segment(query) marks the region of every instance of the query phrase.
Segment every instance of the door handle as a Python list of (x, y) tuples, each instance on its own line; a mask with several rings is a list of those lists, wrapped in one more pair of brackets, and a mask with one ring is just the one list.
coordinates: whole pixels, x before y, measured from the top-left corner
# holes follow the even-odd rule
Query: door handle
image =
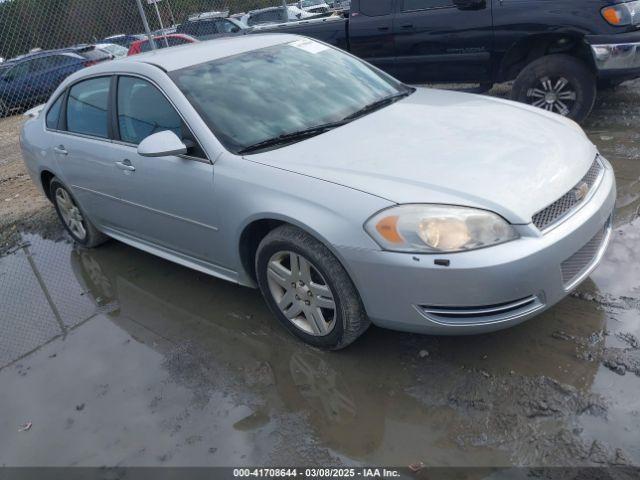
[(59, 145), (53, 149), (56, 154), (66, 156), (68, 155), (68, 152), (63, 145)]
[(136, 170), (135, 168), (128, 159), (126, 159), (121, 162), (116, 162), (116, 167), (124, 171), (128, 171), (132, 172)]
[(388, 31), (389, 29), (389, 27), (385, 26), (380, 26), (376, 28), (380, 31)]
[(405, 24), (400, 26), (401, 29), (412, 29), (414, 27), (413, 24)]

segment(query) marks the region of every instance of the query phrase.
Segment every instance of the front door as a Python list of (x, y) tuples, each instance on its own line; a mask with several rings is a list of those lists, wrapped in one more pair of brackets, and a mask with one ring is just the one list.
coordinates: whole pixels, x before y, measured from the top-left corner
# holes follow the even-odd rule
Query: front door
[(492, 9), (490, 0), (397, 0), (397, 13), (393, 24), (397, 62), (397, 74), (400, 79), (409, 82), (487, 82), (491, 80), (491, 55), (493, 43)]
[[(138, 77), (121, 76), (118, 81), (117, 98), (117, 124), (116, 141), (113, 146), (113, 164), (114, 181), (120, 184), (122, 205), (117, 215), (117, 229), (127, 234), (190, 257), (214, 263), (219, 239), (217, 220), (218, 207), (214, 201), (214, 169), (181, 117), (161, 91), (148, 81)], [(188, 156), (144, 157), (137, 154), (137, 145), (148, 136), (166, 130), (173, 131), (186, 142), (193, 145)]]

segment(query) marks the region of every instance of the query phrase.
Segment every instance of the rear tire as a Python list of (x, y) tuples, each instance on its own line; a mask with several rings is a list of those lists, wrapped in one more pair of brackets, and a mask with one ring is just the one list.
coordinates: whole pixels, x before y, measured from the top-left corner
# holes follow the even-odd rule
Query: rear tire
[(63, 183), (54, 177), (50, 183), (50, 195), (59, 218), (66, 230), (75, 242), (87, 248), (93, 248), (107, 241), (108, 237), (96, 229), (85, 214), (80, 208), (72, 194)]
[(309, 344), (323, 349), (336, 350), (345, 348), (365, 332), (370, 324), (358, 293), (348, 274), (335, 256), (324, 245), (302, 230), (292, 226), (286, 225), (274, 229), (263, 239), (258, 248), (255, 265), (258, 283), (267, 304), (282, 325), (294, 335)]
[(524, 103), (538, 107), (570, 118), (578, 122), (584, 121), (589, 115), (595, 103), (597, 81), (596, 77), (581, 60), (566, 54), (554, 54), (537, 59), (523, 69), (515, 81), (512, 92), (512, 99)]

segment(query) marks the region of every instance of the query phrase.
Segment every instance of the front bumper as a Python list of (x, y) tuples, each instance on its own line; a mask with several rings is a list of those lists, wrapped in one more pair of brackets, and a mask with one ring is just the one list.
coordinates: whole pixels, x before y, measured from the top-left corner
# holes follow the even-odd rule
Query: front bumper
[(592, 36), (587, 38), (599, 76), (604, 78), (615, 77), (633, 78), (640, 77), (640, 35), (634, 32), (633, 34), (624, 34), (612, 36)]
[[(590, 200), (566, 220), (542, 236), (533, 226), (519, 226), (522, 237), (515, 241), (492, 247), (463, 253), (435, 255), (417, 255), (371, 250), (340, 249), (340, 253), (359, 291), (368, 315), (374, 324), (392, 329), (429, 334), (472, 334), (494, 331), (518, 324), (542, 312), (558, 302), (591, 273), (602, 257), (610, 239), (610, 223), (615, 204), (616, 192), (614, 174), (609, 164), (605, 162), (605, 172), (602, 180)], [(575, 259), (584, 258), (586, 252), (590, 253), (584, 266), (569, 282), (566, 277), (567, 269), (573, 267)], [(449, 267), (435, 265), (434, 259), (450, 260)]]

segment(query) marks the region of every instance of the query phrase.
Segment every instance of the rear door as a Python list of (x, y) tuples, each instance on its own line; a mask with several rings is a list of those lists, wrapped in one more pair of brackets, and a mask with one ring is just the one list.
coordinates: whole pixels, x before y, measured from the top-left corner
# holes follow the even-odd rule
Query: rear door
[(491, 0), (397, 0), (397, 14), (394, 21), (395, 47), (397, 62), (397, 76), (406, 82), (441, 81), (445, 82), (454, 81), (485, 82), (491, 80), (491, 54), (493, 46), (492, 5)]
[[(111, 157), (112, 147), (108, 117), (108, 110), (111, 75), (86, 79), (74, 84), (62, 100), (60, 120), (55, 128), (53, 123), (48, 123), (47, 128), (52, 138), (49, 143), (51, 147), (49, 155), (58, 166), (58, 170), (62, 172), (62, 180), (71, 190), (89, 219), (99, 227), (113, 225), (113, 213), (117, 208), (117, 199), (120, 195), (120, 185), (111, 181), (114, 168)], [(47, 115), (48, 120), (51, 110)]]
[(394, 8), (395, 0), (353, 0), (349, 24), (349, 33), (350, 51), (355, 55), (364, 59), (390, 73), (395, 74), (395, 43), (393, 29)]

